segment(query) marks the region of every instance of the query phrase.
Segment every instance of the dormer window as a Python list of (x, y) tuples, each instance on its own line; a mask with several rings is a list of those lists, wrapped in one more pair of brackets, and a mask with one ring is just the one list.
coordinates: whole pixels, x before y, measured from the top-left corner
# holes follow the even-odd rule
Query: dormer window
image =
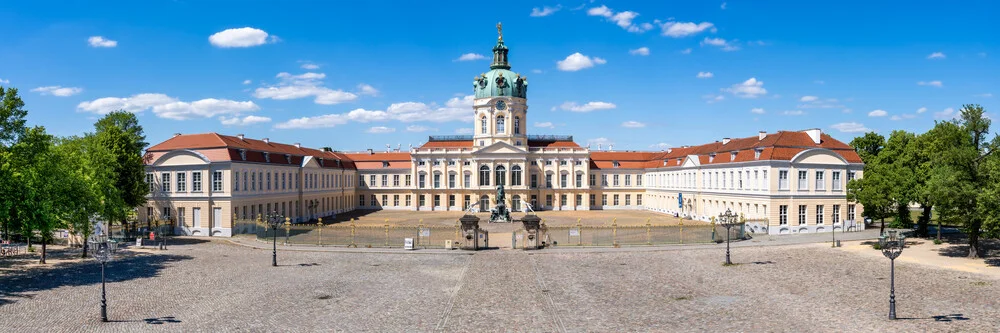
[(681, 165), (682, 161), (682, 159), (681, 158), (677, 158), (676, 161), (676, 165)]
[(324, 166), (324, 159), (322, 158), (318, 158), (318, 163), (321, 165), (319, 166)]
[(292, 159), (291, 154), (285, 154), (285, 157), (288, 164), (292, 164)]
[(663, 166), (667, 166), (668, 164), (668, 159), (664, 159), (663, 162)]
[(246, 160), (246, 156), (247, 150), (245, 149), (239, 149), (239, 152), (241, 160), (245, 161)]
[(731, 152), (731, 161), (734, 161), (737, 155), (737, 152), (735, 151), (733, 152)]
[(270, 158), (269, 153), (265, 152), (263, 153), (265, 161), (265, 162), (270, 163)]
[(714, 161), (714, 157), (715, 159), (716, 154), (713, 153), (709, 155), (709, 163), (715, 162)]
[(342, 167), (341, 162), (341, 160), (337, 159), (339, 160), (335, 160), (335, 165), (338, 167)]
[(613, 166), (614, 168), (618, 168), (620, 165), (618, 161), (613, 161)]
[(418, 165), (420, 166), (424, 166), (425, 165), (425, 161), (418, 161)]
[(754, 154), (755, 161), (759, 159), (762, 152), (762, 149), (755, 149)]
[(389, 166), (389, 162), (387, 161), (382, 161), (382, 167), (384, 168), (388, 168)]

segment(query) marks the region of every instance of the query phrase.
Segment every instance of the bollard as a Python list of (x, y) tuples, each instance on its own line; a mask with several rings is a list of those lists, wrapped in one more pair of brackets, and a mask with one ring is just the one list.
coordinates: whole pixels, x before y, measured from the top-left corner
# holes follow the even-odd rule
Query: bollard
[(385, 235), (385, 246), (388, 247), (389, 247), (389, 225), (387, 224), (384, 225)]
[(318, 233), (318, 244), (316, 245), (322, 246), (322, 231), (323, 229), (322, 218), (319, 218), (318, 221), (317, 225)]
[(290, 224), (290, 219), (291, 218), (287, 217), (285, 219), (285, 227), (286, 235), (285, 244), (287, 247), (289, 240), (290, 228), (291, 222)]
[(356, 227), (355, 222), (353, 219), (351, 222), (351, 244), (347, 247), (350, 247), (357, 248), (356, 239)]
[(582, 227), (581, 218), (578, 218), (577, 224), (578, 236), (578, 246), (582, 246)]
[(612, 235), (613, 236), (612, 240), (612, 244), (615, 248), (616, 247), (618, 246), (617, 239), (617, 225), (616, 220), (617, 222), (617, 218), (613, 218), (612, 229), (613, 232)]
[(646, 222), (647, 230), (647, 245), (652, 245), (651, 238), (651, 227), (650, 220), (648, 217)]
[(679, 243), (682, 244), (683, 244), (684, 237), (683, 236), (683, 221), (682, 219), (679, 223)]

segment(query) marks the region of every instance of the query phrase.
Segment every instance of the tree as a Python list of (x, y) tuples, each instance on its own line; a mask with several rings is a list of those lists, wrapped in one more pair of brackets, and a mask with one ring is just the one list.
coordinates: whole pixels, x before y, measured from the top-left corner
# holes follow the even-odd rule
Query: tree
[(9, 149), (25, 132), (25, 118), (27, 111), (23, 109), (24, 103), (18, 96), (18, 90), (14, 88), (5, 89), (0, 86), (0, 223), (2, 227), (3, 237), (9, 237), (11, 229), (16, 230), (20, 228), (17, 224), (19, 220), (14, 217), (14, 193), (18, 186), (13, 180), (14, 174), (14, 169), (11, 163), (13, 156)]
[(882, 219), (882, 233), (885, 227), (884, 218), (890, 216), (894, 206), (890, 165), (883, 162), (881, 155), (886, 146), (886, 142), (884, 137), (874, 132), (869, 132), (863, 136), (855, 138), (850, 144), (857, 151), (865, 164), (863, 176), (849, 181), (847, 185), (847, 196), (849, 200), (861, 203), (864, 207), (866, 215), (874, 219)]
[(109, 155), (103, 147), (97, 144), (93, 136), (89, 135), (82, 137), (72, 137), (61, 139), (56, 147), (64, 169), (63, 188), (68, 195), (63, 198), (64, 209), (61, 215), (62, 219), (72, 230), (75, 234), (79, 234), (84, 241), (81, 257), (86, 257), (88, 245), (86, 241), (93, 231), (93, 218), (103, 218), (105, 198), (110, 195), (118, 195), (113, 183), (108, 161)]
[(932, 158), (933, 163), (930, 187), (936, 200), (940, 200), (937, 205), (950, 216), (959, 216), (962, 220), (962, 227), (969, 239), (969, 258), (982, 258), (979, 240), (985, 231), (987, 236), (995, 236), (1000, 223), (995, 215), (1000, 204), (1000, 184), (999, 156), (992, 153), (1000, 148), (1000, 139), (995, 135), (992, 141), (987, 138), (991, 121), (984, 114), (984, 109), (978, 105), (964, 105), (957, 120), (936, 123), (934, 128), (927, 133), (931, 138), (931, 150), (937, 152)]
[(14, 181), (19, 185), (15, 205), (16, 217), (23, 220), (21, 231), (30, 238), (37, 231), (41, 239), (42, 247), (40, 263), (46, 264), (46, 244), (51, 241), (54, 230), (63, 225), (61, 216), (65, 209), (65, 197), (74, 195), (66, 190), (64, 181), (66, 168), (54, 150), (54, 137), (46, 133), (44, 127), (34, 127), (27, 130), (17, 143), (12, 147), (14, 170)]
[(124, 227), (129, 213), (139, 206), (145, 204), (148, 187), (145, 181), (145, 167), (142, 156), (146, 144), (142, 128), (133, 114), (123, 111), (114, 111), (96, 122), (94, 136), (97, 143), (107, 151), (107, 157), (111, 162), (109, 166), (112, 171), (113, 183), (117, 193), (117, 197), (106, 196), (102, 215), (106, 217), (108, 221), (120, 221)]

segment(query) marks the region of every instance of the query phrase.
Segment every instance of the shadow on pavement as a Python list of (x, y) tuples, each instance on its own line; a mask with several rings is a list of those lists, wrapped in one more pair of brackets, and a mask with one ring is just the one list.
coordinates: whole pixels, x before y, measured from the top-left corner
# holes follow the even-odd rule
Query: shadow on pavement
[[(8, 305), (22, 299), (32, 299), (35, 292), (68, 286), (98, 285), (101, 281), (101, 273), (100, 264), (94, 260), (89, 258), (82, 261), (60, 263), (11, 272), (3, 275), (3, 283), (0, 283), (0, 306)], [(106, 277), (107, 282), (120, 282), (135, 279), (154, 277), (169, 264), (173, 262), (192, 259), (192, 256), (165, 254), (145, 254), (125, 251), (117, 258), (107, 264)]]

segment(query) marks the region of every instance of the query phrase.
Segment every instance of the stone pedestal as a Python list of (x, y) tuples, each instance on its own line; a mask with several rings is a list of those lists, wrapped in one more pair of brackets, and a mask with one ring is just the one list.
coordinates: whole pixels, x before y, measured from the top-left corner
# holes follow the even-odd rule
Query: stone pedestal
[(524, 249), (539, 249), (543, 247), (544, 231), (541, 225), (541, 218), (536, 215), (530, 214), (524, 216), (521, 220), (522, 223), (526, 232), (526, 236), (524, 242)]
[(474, 215), (464, 215), (459, 220), (461, 224), (461, 235), (462, 239), (457, 241), (461, 242), (460, 248), (464, 250), (478, 250), (486, 245), (480, 246), (480, 235), (486, 230), (480, 230), (479, 225), (480, 219)]

